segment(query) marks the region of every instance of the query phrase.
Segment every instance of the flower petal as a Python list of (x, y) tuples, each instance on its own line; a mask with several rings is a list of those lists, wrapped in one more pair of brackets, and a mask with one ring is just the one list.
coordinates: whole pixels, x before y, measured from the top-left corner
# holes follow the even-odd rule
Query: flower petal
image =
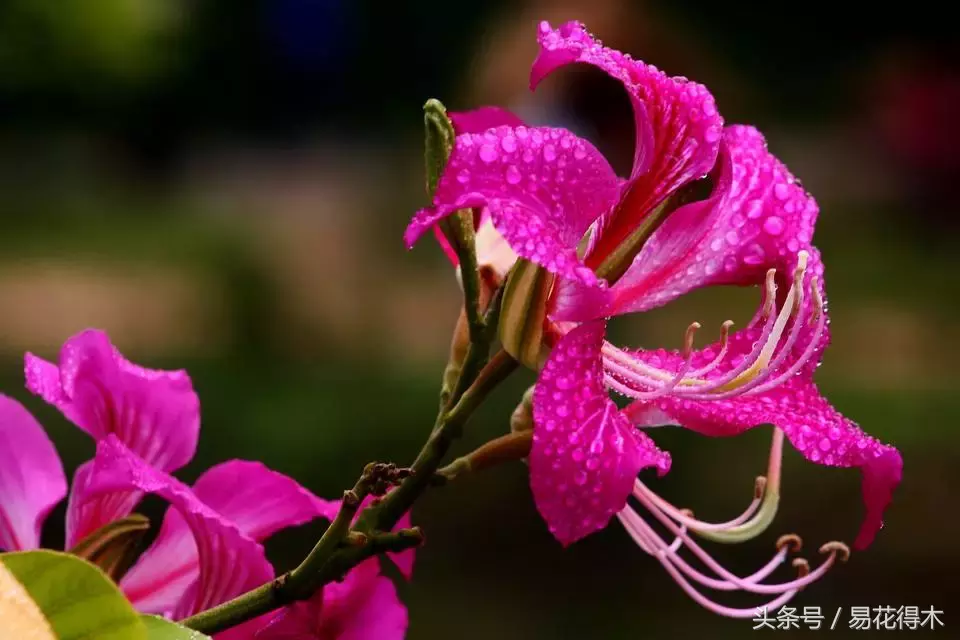
[(459, 136), (438, 187), (433, 206), (417, 213), (406, 230), (405, 241), (410, 248), (424, 232), (445, 216), (464, 208), (487, 207), (493, 224), (516, 253), (553, 273), (594, 286), (600, 283), (593, 271), (584, 266), (577, 256), (576, 247), (590, 225), (616, 202), (619, 189), (617, 179), (603, 156), (589, 143), (562, 129), (514, 127), (499, 127), (480, 134), (467, 134)]
[(50, 510), (66, 495), (67, 485), (63, 467), (52, 442), (36, 419), (17, 401), (0, 393), (0, 550), (27, 550), (39, 547), (41, 527)]
[(530, 458), (531, 486), (538, 509), (556, 538), (565, 546), (605, 526), (611, 516), (623, 508), (638, 473), (644, 467), (655, 466), (661, 475), (670, 468), (670, 456), (659, 450), (645, 434), (636, 430), (608, 396), (604, 387), (600, 355), (605, 329), (604, 321), (593, 321), (573, 329), (555, 346), (540, 374), (533, 400), (535, 431)]
[[(320, 516), (331, 519), (336, 515), (337, 503), (321, 500), (289, 477), (271, 470), (258, 462), (234, 460), (213, 467), (200, 476), (193, 488), (194, 495), (207, 506), (238, 527), (243, 534), (258, 542), (262, 542), (281, 529), (302, 524)], [(168, 509), (157, 539), (123, 578), (121, 584), (125, 594), (140, 610), (161, 613), (170, 611), (186, 587), (196, 580), (199, 573), (199, 558), (193, 536), (182, 515), (175, 509)]]
[(523, 120), (508, 110), (494, 106), (484, 106), (473, 110), (462, 112), (449, 112), (448, 116), (452, 123), (456, 134), (475, 133), (482, 133), (489, 129), (505, 125), (513, 127), (525, 125)]
[[(69, 338), (62, 348), (57, 366), (28, 353), (25, 357), (25, 372), (27, 388), (57, 408), (71, 421), (98, 441), (112, 434), (146, 462), (162, 470), (172, 472), (189, 462), (196, 449), (199, 430), (199, 401), (186, 372), (147, 369), (127, 361), (111, 343), (105, 332), (88, 330)], [(68, 504), (67, 525), (67, 548), (108, 522), (128, 515), (140, 499), (139, 492), (121, 492), (115, 495), (86, 499), (81, 503), (71, 498)], [(75, 478), (73, 491), (83, 490), (89, 472), (80, 467)]]
[(221, 603), (270, 580), (274, 575), (273, 568), (266, 559), (262, 545), (243, 533), (237, 526), (202, 502), (189, 487), (152, 466), (124, 446), (117, 437), (111, 434), (99, 442), (89, 490), (92, 495), (100, 491), (135, 490), (155, 494), (167, 500), (180, 514), (193, 535), (198, 551), (200, 569), (198, 579), (186, 588), (171, 611), (173, 618), (179, 619)]
[(681, 207), (671, 214), (643, 248), (624, 275), (610, 291), (615, 300), (608, 311), (616, 314), (645, 310), (659, 306), (693, 289), (710, 284), (756, 284), (762, 281), (767, 268), (775, 268), (788, 279), (800, 250), (811, 251), (811, 242), (818, 210), (815, 200), (805, 191), (783, 164), (767, 151), (764, 137), (754, 127), (732, 126), (724, 130), (721, 158), (715, 173), (716, 186), (710, 199)]
[(634, 107), (636, 139), (634, 164), (623, 202), (603, 222), (599, 230), (601, 234), (588, 261), (593, 267), (598, 264), (628, 237), (642, 219), (669, 195), (683, 185), (708, 173), (716, 161), (723, 123), (712, 96), (705, 87), (681, 77), (671, 77), (654, 67), (633, 59), (618, 51), (604, 47), (593, 38), (580, 22), (569, 22), (556, 29), (542, 21), (539, 31), (540, 52), (532, 67), (531, 88), (535, 87), (545, 76), (560, 66), (572, 63), (584, 63), (596, 66), (623, 83)]
[(128, 362), (113, 346), (104, 332), (87, 330), (69, 339), (62, 348), (57, 366), (28, 353), (25, 358), (27, 388), (61, 410), (65, 416), (97, 440), (113, 433), (130, 449), (150, 464), (169, 472), (179, 469), (192, 459), (196, 448), (199, 430), (199, 402), (186, 371), (150, 370)]
[(309, 600), (289, 606), (266, 619), (264, 625), (254, 636), (255, 640), (312, 640), (318, 638), (333, 640), (401, 640), (405, 636), (408, 620), (407, 612), (397, 595), (395, 587), (389, 579), (379, 574), (377, 559), (368, 559), (349, 572), (342, 582), (334, 582), (327, 585)]
[(84, 538), (104, 526), (129, 515), (143, 497), (143, 493), (139, 491), (123, 490), (112, 492), (101, 492), (91, 495), (89, 488), (93, 480), (94, 460), (81, 464), (75, 472), (68, 499), (66, 518), (65, 549), (71, 549)]
[(854, 546), (861, 549), (869, 546), (882, 525), (882, 517), (901, 478), (902, 460), (898, 451), (863, 432), (855, 423), (843, 416), (822, 397), (814, 384), (803, 376), (795, 376), (792, 380), (762, 394), (740, 396), (726, 400), (698, 401), (666, 397), (656, 401), (656, 406), (686, 427), (711, 436), (733, 435), (758, 425), (769, 423), (781, 428), (795, 447), (809, 460), (828, 466), (861, 468), (863, 473), (863, 491), (866, 513)]

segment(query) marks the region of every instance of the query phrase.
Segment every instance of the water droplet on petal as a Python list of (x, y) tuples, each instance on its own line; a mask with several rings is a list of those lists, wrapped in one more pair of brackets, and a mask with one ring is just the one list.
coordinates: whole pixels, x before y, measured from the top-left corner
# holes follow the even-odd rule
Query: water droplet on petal
[(787, 184), (783, 183), (778, 183), (774, 188), (774, 194), (777, 199), (782, 201), (787, 199), (789, 192), (789, 188)]
[(552, 162), (556, 159), (557, 155), (555, 146), (552, 144), (546, 144), (543, 148), (543, 155), (544, 159), (548, 162)]
[(506, 171), (505, 177), (507, 182), (514, 185), (519, 183), (522, 177), (520, 172), (518, 168), (514, 165), (510, 165)]
[(481, 146), (479, 152), (479, 156), (482, 161), (489, 164), (496, 160), (497, 156), (497, 152), (491, 144), (485, 144)]
[(458, 172), (457, 177), (458, 182), (462, 184), (466, 184), (470, 179), (470, 173), (467, 169), (463, 169)]
[(765, 220), (763, 224), (763, 229), (768, 235), (776, 236), (782, 233), (785, 226), (783, 220), (776, 216), (771, 216)]
[(504, 151), (508, 153), (512, 153), (516, 150), (517, 146), (516, 138), (512, 136), (506, 136), (501, 139), (501, 146)]

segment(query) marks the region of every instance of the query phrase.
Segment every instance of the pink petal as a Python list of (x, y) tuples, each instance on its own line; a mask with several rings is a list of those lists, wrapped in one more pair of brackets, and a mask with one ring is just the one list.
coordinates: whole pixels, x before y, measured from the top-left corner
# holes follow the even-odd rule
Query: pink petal
[(457, 137), (456, 144), (438, 187), (433, 206), (418, 212), (406, 230), (405, 241), (410, 248), (422, 234), (444, 217), (462, 208), (486, 207), (495, 226), (517, 254), (541, 265), (549, 271), (596, 287), (599, 282), (593, 271), (585, 267), (577, 256), (576, 247), (592, 222), (615, 203), (618, 193), (617, 179), (604, 158), (591, 144), (562, 129), (515, 127), (499, 127), (480, 134), (466, 134)]
[(114, 492), (99, 492), (92, 496), (89, 491), (94, 464), (93, 459), (79, 466), (75, 472), (68, 499), (66, 518), (66, 535), (65, 548), (70, 549), (88, 535), (105, 525), (125, 517), (130, 514), (142, 498), (144, 493), (138, 491), (122, 490)]
[(167, 500), (177, 510), (192, 533), (198, 550), (199, 562), (199, 575), (197, 580), (186, 588), (172, 610), (172, 617), (179, 619), (221, 603), (268, 581), (274, 577), (273, 568), (265, 557), (263, 547), (240, 530), (237, 526), (202, 502), (189, 487), (150, 465), (123, 445), (116, 436), (110, 435), (98, 443), (97, 455), (91, 477), (95, 479), (88, 488), (91, 494), (121, 490), (135, 490), (155, 494)]
[(407, 626), (407, 611), (398, 598), (393, 582), (379, 574), (377, 559), (369, 559), (350, 571), (342, 582), (329, 584), (310, 600), (287, 607), (280, 612), (264, 620), (264, 626), (253, 636), (257, 640), (314, 640), (320, 638), (324, 640), (403, 640)]
[[(387, 554), (398, 568), (402, 576), (409, 581), (412, 577), (416, 552), (416, 548), (411, 548), (403, 551)], [(410, 512), (406, 512), (397, 523), (395, 529), (411, 528), (412, 524)]]
[(67, 485), (62, 465), (52, 442), (36, 419), (16, 400), (0, 393), (0, 550), (12, 551), (39, 548), (41, 527), (50, 511), (66, 495)]
[(27, 388), (61, 410), (67, 418), (98, 440), (113, 433), (129, 448), (149, 463), (165, 471), (175, 471), (191, 460), (196, 448), (199, 429), (199, 402), (186, 371), (164, 371), (145, 369), (125, 360), (101, 331), (87, 330), (69, 339), (62, 348), (57, 366), (28, 353), (25, 358), (25, 368)]
[[(106, 333), (88, 329), (70, 338), (62, 347), (57, 366), (28, 353), (25, 357), (25, 371), (27, 388), (57, 408), (70, 420), (98, 441), (113, 433), (126, 446), (148, 463), (164, 471), (175, 471), (191, 460), (196, 449), (199, 430), (199, 400), (185, 371), (166, 371), (147, 369), (127, 361), (110, 342)], [(81, 503), (71, 498), (68, 504), (67, 527), (68, 548), (88, 534), (111, 521), (128, 515), (140, 499), (140, 493), (124, 491), (114, 495), (83, 500), (83, 510), (77, 511)], [(74, 491), (81, 489), (86, 478), (80, 468), (75, 479)]]
[[(206, 505), (239, 528), (242, 533), (258, 542), (263, 541), (281, 529), (302, 524), (320, 516), (332, 519), (336, 512), (337, 504), (319, 499), (291, 478), (271, 470), (260, 463), (234, 460), (213, 467), (200, 476), (193, 488), (194, 495)], [(126, 595), (140, 610), (161, 613), (170, 611), (186, 587), (196, 580), (199, 572), (199, 561), (193, 535), (178, 510), (169, 508), (157, 539), (123, 578), (121, 585)]]
[(605, 526), (611, 516), (623, 508), (639, 471), (646, 466), (655, 466), (661, 475), (670, 468), (670, 455), (660, 451), (646, 435), (636, 430), (608, 397), (604, 387), (600, 353), (605, 330), (603, 320), (582, 324), (565, 335), (554, 348), (540, 374), (534, 395), (534, 439), (530, 457), (531, 486), (537, 506), (554, 536), (565, 546)]
[(452, 123), (456, 134), (475, 133), (482, 133), (489, 129), (505, 125), (513, 127), (524, 126), (524, 121), (508, 110), (494, 106), (486, 106), (464, 112), (449, 112), (448, 116)]
[(609, 217), (605, 217), (601, 226), (602, 234), (588, 263), (594, 266), (617, 247), (653, 208), (681, 186), (708, 173), (716, 161), (723, 123), (712, 96), (705, 87), (681, 77), (669, 77), (657, 68), (633, 59), (618, 51), (604, 47), (589, 34), (580, 22), (568, 22), (556, 30), (544, 21), (540, 25), (538, 37), (541, 49), (531, 71), (531, 88), (535, 87), (545, 76), (560, 66), (573, 63), (585, 63), (598, 67), (623, 84), (634, 106), (636, 136), (635, 159), (626, 195), (619, 208)]
[(684, 206), (673, 212), (655, 233), (611, 292), (616, 300), (609, 311), (619, 313), (645, 310), (659, 306), (693, 289), (710, 284), (758, 284), (768, 269), (775, 268), (788, 280), (799, 250), (810, 251), (818, 207), (783, 164), (768, 152), (762, 135), (753, 127), (731, 126), (724, 130), (721, 158), (714, 176), (717, 184), (710, 199)]
[(772, 424), (781, 428), (796, 448), (809, 460), (828, 466), (861, 468), (863, 473), (863, 494), (866, 508), (865, 517), (854, 546), (861, 549), (869, 546), (882, 524), (882, 516), (901, 478), (902, 460), (898, 451), (863, 432), (857, 425), (836, 411), (805, 376), (796, 376), (788, 382), (763, 393), (716, 401), (695, 401), (668, 397), (656, 401), (657, 407), (686, 427), (711, 436), (732, 435), (761, 424)]

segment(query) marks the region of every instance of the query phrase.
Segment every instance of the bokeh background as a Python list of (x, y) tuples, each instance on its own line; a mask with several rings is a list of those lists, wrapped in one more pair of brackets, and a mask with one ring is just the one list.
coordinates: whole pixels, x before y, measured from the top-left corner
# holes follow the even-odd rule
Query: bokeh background
[[(904, 452), (905, 478), (875, 546), (797, 597), (797, 606), (914, 605), (946, 609), (944, 636), (955, 634), (960, 516), (956, 508), (958, 420), (958, 213), (960, 72), (952, 59), (950, 26), (932, 3), (912, 2), (908, 10), (840, 14), (836, 3), (808, 2), (761, 10), (729, 3), (659, 3), (624, 0), (528, 0), (464, 3), (355, 0), (263, 0), (238, 3), (172, 0), (2, 0), (0, 18), (0, 384), (40, 416), (71, 470), (94, 451), (84, 435), (23, 390), (21, 359), (25, 349), (53, 359), (64, 338), (88, 326), (103, 328), (130, 358), (150, 366), (187, 367), (202, 398), (203, 428), (199, 454), (179, 476), (190, 481), (209, 465), (230, 458), (260, 459), (324, 496), (337, 496), (369, 459), (410, 462), (432, 423), (438, 383), (458, 305), (458, 287), (440, 252), (428, 242), (408, 254), (399, 238), (411, 213), (424, 203), (420, 108), (428, 97), (440, 97), (454, 110), (490, 103), (510, 107), (530, 121), (568, 126), (594, 141), (624, 172), (633, 152), (628, 102), (617, 85), (593, 69), (567, 70), (552, 77), (533, 95), (526, 88), (538, 20), (581, 19), (608, 44), (710, 86), (728, 122), (754, 123), (822, 205), (816, 241), (828, 266), (834, 341), (817, 381), (842, 411)], [(516, 464), (427, 495), (414, 512), (430, 539), (418, 558), (414, 583), (399, 586), (410, 611), (410, 638), (532, 638), (745, 637), (753, 624), (717, 618), (694, 605), (616, 525), (564, 551), (547, 533), (532, 505), (524, 465)], [(705, 517), (720, 519), (740, 512), (765, 465), (769, 427), (733, 439), (712, 440), (675, 430), (658, 431), (660, 444), (674, 453), (674, 471), (655, 487)], [(768, 534), (746, 547), (717, 551), (744, 572), (766, 560), (779, 533), (800, 531), (811, 549), (829, 539), (852, 539), (861, 516), (858, 472), (815, 467), (788, 450), (781, 513)], [(756, 305), (757, 291), (726, 290), (697, 293), (663, 310), (617, 322), (619, 337), (639, 345), (677, 345), (688, 322), (747, 321)], [(500, 389), (472, 424), (459, 452), (506, 431), (508, 414), (533, 376), (525, 371)], [(278, 535), (267, 547), (280, 570), (291, 567), (321, 528), (319, 523)], [(44, 533), (50, 545), (61, 541), (62, 505)], [(146, 512), (160, 518), (162, 505), (147, 501)]]

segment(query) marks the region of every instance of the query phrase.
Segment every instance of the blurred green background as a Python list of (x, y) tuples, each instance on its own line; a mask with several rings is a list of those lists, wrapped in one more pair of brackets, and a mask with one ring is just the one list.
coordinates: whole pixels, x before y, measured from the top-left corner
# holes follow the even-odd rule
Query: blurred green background
[[(834, 341), (817, 380), (840, 410), (904, 453), (905, 478), (875, 545), (796, 598), (797, 606), (914, 605), (943, 609), (949, 636), (958, 594), (960, 519), (956, 506), (958, 351), (957, 204), (960, 74), (953, 62), (948, 20), (936, 20), (935, 5), (843, 18), (833, 3), (807, 2), (763, 11), (721, 3), (658, 3), (623, 0), (533, 0), (453, 4), (335, 0), (268, 0), (239, 3), (165, 0), (3, 0), (0, 9), (0, 376), (3, 391), (23, 400), (49, 430), (70, 470), (93, 454), (92, 442), (22, 389), (21, 358), (26, 349), (52, 359), (63, 339), (87, 326), (100, 327), (134, 362), (189, 369), (203, 404), (203, 430), (198, 456), (179, 476), (190, 481), (209, 465), (230, 458), (258, 459), (295, 477), (319, 495), (337, 496), (368, 460), (411, 461), (432, 423), (438, 385), (458, 304), (458, 287), (440, 252), (427, 242), (408, 255), (399, 237), (411, 213), (424, 203), (420, 130), (422, 103), (437, 96), (455, 110), (488, 103), (510, 107), (532, 122), (565, 125), (594, 140), (622, 172), (632, 156), (633, 135), (628, 103), (617, 85), (592, 69), (564, 70), (532, 95), (525, 89), (538, 20), (581, 19), (609, 45), (710, 86), (727, 121), (754, 123), (822, 205), (816, 240), (827, 264)], [(565, 551), (548, 535), (531, 502), (524, 466), (518, 464), (429, 494), (414, 512), (428, 536), (412, 584), (399, 587), (410, 610), (410, 638), (533, 638), (744, 637), (753, 624), (717, 618), (690, 602), (654, 561), (634, 546), (617, 524)], [(705, 518), (724, 519), (741, 510), (766, 462), (768, 428), (733, 439), (712, 440), (675, 430), (657, 431), (658, 444), (674, 453), (674, 471), (655, 488)], [(829, 539), (852, 539), (861, 515), (858, 472), (815, 467), (788, 450), (781, 513), (769, 533), (751, 545), (717, 552), (744, 573), (766, 561), (779, 533), (799, 531), (811, 550)], [(618, 337), (635, 345), (676, 345), (690, 320), (714, 327), (728, 317), (743, 325), (756, 307), (755, 291), (722, 290), (697, 293), (660, 311), (617, 321)], [(525, 371), (499, 390), (470, 427), (460, 453), (506, 431), (508, 414), (533, 376)], [(320, 524), (277, 535), (267, 547), (279, 570), (288, 568), (305, 553)], [(51, 546), (61, 541), (62, 504), (44, 533)], [(162, 505), (148, 501), (147, 513), (160, 517)]]

